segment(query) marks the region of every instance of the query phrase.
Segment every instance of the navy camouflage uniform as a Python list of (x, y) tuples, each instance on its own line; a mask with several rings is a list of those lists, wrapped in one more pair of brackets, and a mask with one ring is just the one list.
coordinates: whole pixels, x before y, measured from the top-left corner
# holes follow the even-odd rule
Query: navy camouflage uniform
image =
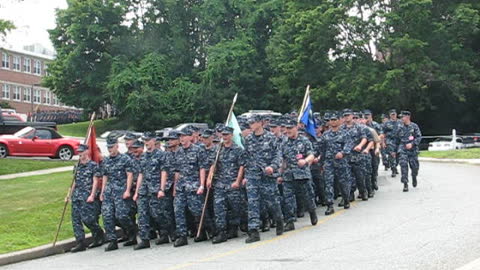
[(303, 168), (298, 166), (298, 160), (303, 159), (314, 154), (312, 143), (304, 136), (298, 135), (296, 139), (289, 138), (286, 140), (281, 149), (281, 153), (283, 161), (286, 166), (283, 176), (284, 182), (283, 181), (285, 206), (285, 222), (289, 223), (294, 222), (297, 209), (296, 196), (298, 196), (299, 202), (300, 200), (310, 213), (316, 209), (310, 165), (306, 164)]
[[(276, 138), (272, 133), (265, 131), (262, 135), (249, 134), (245, 139), (246, 172), (245, 173), (248, 204), (248, 230), (258, 230), (261, 225), (261, 221), (260, 217), (261, 211), (261, 203), (265, 203), (267, 209), (272, 214), (275, 221), (283, 221), (283, 215), (281, 211), (280, 198), (275, 172), (278, 172), (281, 160), (280, 151), (277, 147)], [(274, 169), (274, 175), (266, 175), (264, 169), (269, 166)]]
[[(338, 178), (339, 188), (343, 198), (349, 198), (351, 185), (350, 184), (348, 169), (349, 170), (348, 162), (347, 158), (353, 148), (353, 144), (350, 139), (348, 134), (345, 130), (339, 129), (337, 132), (330, 129), (322, 135), (323, 140), (321, 142), (322, 155), (325, 184), (325, 193), (327, 205), (332, 205), (334, 198), (334, 180)], [(341, 159), (335, 159), (336, 154), (341, 152), (345, 156)]]
[(392, 171), (396, 171), (396, 168), (398, 164), (398, 155), (395, 157), (392, 156), (392, 153), (397, 153), (398, 147), (397, 133), (399, 128), (402, 123), (398, 120), (388, 120), (383, 126), (383, 130), (386, 137), (386, 148), (388, 164), (388, 167), (392, 169)]
[(133, 173), (132, 162), (130, 157), (125, 154), (118, 154), (118, 155), (105, 158), (102, 164), (104, 176), (107, 176), (107, 183), (104, 192), (104, 199), (102, 205), (102, 212), (103, 220), (106, 232), (106, 241), (112, 241), (117, 239), (115, 232), (116, 220), (119, 224), (126, 232), (133, 233), (135, 229), (135, 225), (131, 217), (131, 213), (133, 201), (131, 198), (123, 199), (123, 195), (127, 187), (127, 173)]
[(179, 178), (175, 186), (176, 194), (174, 200), (174, 207), (176, 227), (176, 235), (179, 237), (187, 236), (187, 228), (185, 211), (187, 207), (193, 216), (197, 225), (198, 225), (202, 211), (203, 201), (204, 195), (197, 195), (196, 193), (200, 185), (200, 169), (208, 170), (208, 160), (205, 152), (200, 145), (192, 144), (188, 148), (180, 147), (176, 154), (175, 166), (176, 170), (179, 174)]
[(90, 196), (93, 185), (93, 180), (94, 176), (98, 176), (100, 172), (97, 164), (93, 161), (89, 161), (86, 163), (79, 163), (76, 171), (75, 180), (75, 185), (71, 199), (72, 203), (72, 210), (71, 214), (72, 218), (73, 231), (77, 242), (85, 240), (84, 224), (94, 235), (100, 233), (102, 230), (98, 223), (97, 213), (98, 203), (98, 199), (91, 203), (87, 202), (87, 198)]
[(366, 191), (365, 180), (365, 173), (364, 166), (365, 158), (361, 152), (354, 151), (353, 148), (360, 143), (362, 139), (366, 139), (367, 137), (365, 130), (366, 127), (364, 127), (354, 122), (350, 128), (345, 124), (340, 128), (347, 133), (350, 138), (352, 145), (351, 154), (347, 157), (350, 170), (349, 172), (350, 182), (352, 186), (351, 191), (355, 191), (355, 186), (359, 191), (361, 195)]
[(217, 231), (225, 231), (229, 227), (238, 227), (240, 224), (241, 212), (243, 200), (242, 199), (242, 193), (240, 189), (234, 189), (230, 186), (236, 181), (240, 167), (244, 166), (244, 150), (234, 143), (231, 146), (222, 148), (219, 156), (215, 178), (213, 185), (214, 189), (214, 203), (215, 223)]
[[(372, 170), (371, 179), (370, 179), (372, 187), (377, 187), (378, 170), (379, 168), (380, 160), (380, 156), (375, 155), (375, 147), (371, 149), (372, 163)], [(370, 122), (372, 123), (367, 123), (367, 126), (374, 129), (380, 137), (383, 133), (382, 125), (374, 121)], [(367, 178), (366, 181), (368, 180)]]
[(150, 218), (154, 219), (154, 223), (158, 228), (160, 235), (167, 235), (173, 229), (167, 212), (167, 199), (163, 198), (159, 199), (157, 196), (160, 189), (161, 172), (167, 170), (168, 164), (164, 152), (158, 149), (155, 149), (151, 152), (146, 152), (142, 155), (141, 162), (141, 173), (143, 178), (139, 192), (139, 197), (137, 202), (138, 206), (139, 224), (139, 238), (148, 242), (151, 228), (151, 223)]
[[(418, 155), (419, 153), (419, 145), (422, 138), (421, 132), (417, 124), (412, 122), (408, 125), (402, 124), (398, 130), (398, 145), (399, 161), (401, 169), (401, 183), (408, 183), (408, 167), (410, 166), (412, 177), (416, 177), (418, 175), (419, 167)], [(412, 143), (412, 149), (406, 149), (406, 144)]]

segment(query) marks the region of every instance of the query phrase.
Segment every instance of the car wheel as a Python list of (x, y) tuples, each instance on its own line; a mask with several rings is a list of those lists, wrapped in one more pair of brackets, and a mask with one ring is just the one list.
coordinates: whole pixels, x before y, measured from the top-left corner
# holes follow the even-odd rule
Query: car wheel
[(73, 151), (71, 147), (67, 146), (61, 146), (58, 151), (57, 157), (62, 160), (70, 160), (73, 156)]
[(8, 150), (5, 144), (0, 144), (0, 158), (4, 158), (8, 156)]

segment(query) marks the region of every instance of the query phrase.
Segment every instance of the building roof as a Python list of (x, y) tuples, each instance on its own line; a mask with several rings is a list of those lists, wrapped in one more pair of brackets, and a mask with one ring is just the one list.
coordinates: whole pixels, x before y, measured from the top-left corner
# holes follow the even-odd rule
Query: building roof
[(0, 49), (3, 50), (13, 53), (16, 53), (31, 56), (36, 58), (40, 58), (46, 60), (50, 60), (50, 61), (55, 59), (55, 57), (49, 55), (36, 53), (22, 49), (16, 49), (8, 48), (4, 46), (0, 46)]

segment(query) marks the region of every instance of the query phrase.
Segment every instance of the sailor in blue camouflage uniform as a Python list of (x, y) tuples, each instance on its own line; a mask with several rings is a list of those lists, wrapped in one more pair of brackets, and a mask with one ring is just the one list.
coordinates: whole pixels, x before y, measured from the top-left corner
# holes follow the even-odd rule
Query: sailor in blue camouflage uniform
[[(200, 220), (204, 198), (205, 180), (205, 172), (208, 167), (208, 160), (205, 151), (201, 146), (192, 143), (192, 131), (188, 129), (184, 129), (181, 133), (180, 140), (181, 146), (177, 152), (174, 165), (178, 174), (176, 177), (174, 205), (176, 228), (176, 239), (174, 243), (174, 247), (180, 247), (188, 244), (187, 233), (186, 215), (185, 213), (187, 207), (194, 219), (195, 225), (198, 228)], [(196, 241), (205, 240), (206, 236), (203, 230), (201, 237), (194, 240)], [(164, 194), (164, 190), (159, 191)], [(162, 182), (162, 190), (164, 188)]]
[[(371, 182), (371, 186), (372, 186), (374, 190), (378, 190), (378, 185), (377, 180), (378, 176), (378, 172), (380, 161), (380, 153), (375, 150), (380, 148), (379, 142), (375, 142), (375, 147), (371, 150), (372, 162), (372, 172), (370, 180)], [(383, 136), (383, 132), (382, 125), (381, 125), (375, 121), (373, 121), (373, 116), (371, 110), (367, 109), (363, 111), (365, 122), (365, 124), (369, 127), (374, 129), (379, 137), (380, 141), (381, 140)], [(368, 179), (365, 180), (368, 181)]]
[[(351, 154), (351, 152), (354, 146), (349, 133), (343, 129), (340, 128), (340, 114), (337, 112), (331, 112), (329, 119), (329, 124), (330, 128), (323, 134), (321, 144), (323, 164), (325, 183), (325, 188), (327, 208), (325, 215), (330, 215), (334, 213), (333, 203), (334, 199), (334, 179), (338, 179), (339, 187), (341, 194), (343, 198), (348, 198), (350, 193), (351, 184), (348, 178), (349, 176), (348, 171), (349, 169), (347, 156)], [(345, 200), (344, 207), (347, 210), (350, 206), (349, 200)]]
[[(350, 192), (352, 193), (355, 191), (354, 187), (357, 187), (361, 196), (362, 200), (368, 200), (368, 196), (365, 184), (365, 176), (363, 166), (364, 158), (362, 155), (362, 149), (366, 146), (367, 142), (367, 136), (365, 132), (365, 127), (363, 127), (354, 121), (354, 117), (358, 118), (358, 114), (354, 116), (352, 109), (346, 109), (343, 111), (344, 121), (345, 121), (341, 129), (348, 133), (353, 144), (353, 148), (351, 150), (351, 154), (347, 158), (349, 162), (350, 170), (350, 180), (352, 184), (352, 188)], [(352, 200), (352, 196), (350, 193), (349, 197), (342, 197), (342, 203), (338, 206), (343, 206), (346, 200)]]
[(381, 125), (383, 133), (383, 135), (381, 138), (381, 151), (382, 163), (384, 166), (384, 170), (387, 171), (389, 170), (388, 160), (388, 156), (386, 144), (386, 140), (385, 136), (384, 127), (385, 123), (389, 120), (389, 118), (386, 114), (382, 114), (381, 116), (382, 122), (380, 125)]
[[(126, 156), (127, 155), (134, 161), (135, 159), (139, 160), (139, 157), (136, 157), (136, 153), (135, 155), (136, 148), (132, 147), (133, 143), (137, 140), (139, 136), (136, 135), (131, 132), (127, 132), (124, 137), (125, 146), (127, 150)], [(131, 217), (133, 222), (136, 223), (137, 205), (134, 203), (131, 204), (132, 210), (131, 208), (130, 215)], [(131, 194), (133, 195), (135, 192), (136, 188), (136, 184), (138, 176), (138, 172), (134, 171)], [(125, 233), (124, 231), (122, 239), (121, 237), (118, 242), (124, 242), (128, 240), (128, 237), (126, 231)], [(118, 223), (117, 226), (119, 225)]]
[(180, 132), (173, 130), (175, 131), (170, 131), (167, 137), (167, 142), (165, 154), (165, 157), (169, 166), (167, 166), (167, 181), (164, 188), (164, 198), (166, 201), (166, 207), (167, 215), (170, 220), (170, 223), (172, 227), (169, 233), (170, 238), (173, 242), (175, 239), (175, 223), (174, 204), (175, 172), (176, 170), (174, 165), (176, 158), (176, 153), (180, 146)]
[(395, 177), (398, 173), (397, 167), (398, 165), (398, 157), (397, 153), (398, 145), (398, 141), (397, 136), (399, 127), (402, 123), (397, 118), (397, 114), (395, 108), (389, 111), (390, 118), (383, 126), (383, 130), (385, 135), (387, 151), (388, 163), (389, 168), (392, 170), (392, 177)]
[(98, 182), (95, 177), (99, 171), (98, 165), (89, 158), (88, 145), (81, 144), (78, 149), (80, 160), (76, 169), (74, 184), (71, 191), (72, 195), (71, 198), (65, 198), (72, 200), (72, 220), (73, 230), (77, 244), (74, 248), (71, 249), (71, 252), (86, 251), (84, 225), (93, 233), (94, 242), (88, 247), (91, 248), (102, 246), (104, 239), (104, 233), (97, 220), (96, 213), (97, 202), (95, 199), (96, 193), (98, 186)]
[(145, 143), (147, 150), (143, 155), (141, 161), (141, 169), (138, 180), (138, 187), (133, 199), (137, 201), (138, 206), (139, 222), (139, 235), (141, 242), (133, 249), (138, 250), (150, 247), (150, 236), (151, 224), (150, 219), (153, 219), (158, 231), (160, 232), (159, 237), (156, 242), (158, 244), (169, 243), (168, 232), (171, 227), (166, 214), (166, 201), (157, 197), (160, 190), (161, 181), (167, 181), (167, 163), (164, 152), (156, 148), (156, 135), (152, 132), (145, 132), (142, 138)]
[(288, 139), (284, 143), (281, 148), (281, 155), (283, 162), (283, 179), (285, 206), (285, 231), (290, 231), (295, 229), (294, 224), (297, 206), (296, 199), (303, 202), (303, 204), (309, 212), (312, 225), (316, 225), (318, 221), (315, 209), (316, 209), (310, 165), (314, 159), (314, 152), (312, 144), (309, 139), (304, 136), (299, 135), (297, 121), (292, 119), (286, 122), (286, 126)]
[(402, 111), (402, 121), (403, 123), (400, 127), (397, 134), (398, 142), (398, 147), (397, 151), (399, 154), (399, 161), (401, 169), (401, 181), (404, 185), (403, 191), (406, 192), (408, 191), (408, 168), (410, 165), (412, 179), (412, 183), (413, 187), (417, 187), (417, 178), (419, 170), (419, 160), (418, 162), (419, 147), (422, 137), (420, 129), (416, 123), (411, 122), (411, 113), (408, 111)]
[[(354, 121), (363, 129), (366, 136), (367, 142), (362, 148), (361, 152), (362, 154), (362, 162), (361, 162), (364, 175), (365, 183), (365, 188), (369, 198), (374, 198), (374, 189), (372, 185), (371, 179), (373, 171), (372, 168), (372, 162), (371, 149), (373, 149), (375, 144), (374, 140), (373, 135), (370, 129), (367, 125), (362, 113), (359, 112), (354, 115)], [(358, 197), (363, 199), (361, 193)]]
[(271, 133), (264, 130), (261, 117), (257, 115), (253, 115), (248, 120), (252, 133), (245, 138), (246, 173), (245, 174), (248, 202), (248, 237), (245, 243), (252, 243), (260, 240), (259, 229), (261, 224), (260, 213), (260, 203), (266, 203), (267, 209), (271, 212), (276, 224), (276, 231), (277, 235), (283, 234), (283, 216), (281, 209), (280, 200), (276, 177), (274, 173), (279, 171), (281, 163), (281, 156), (280, 151), (276, 145), (276, 137)]
[(221, 133), (224, 141), (223, 147), (221, 148), (216, 168), (215, 176), (213, 181), (207, 181), (207, 188), (214, 187), (213, 194), (215, 221), (217, 232), (216, 236), (212, 240), (213, 244), (225, 242), (228, 239), (238, 237), (238, 230), (240, 223), (241, 214), (242, 194), (240, 190), (241, 183), (243, 179), (244, 163), (244, 150), (233, 142), (233, 128), (229, 127), (224, 127)]
[(132, 199), (131, 189), (133, 180), (133, 171), (131, 159), (128, 155), (120, 153), (118, 149), (118, 142), (116, 138), (107, 138), (107, 146), (110, 156), (105, 158), (102, 164), (103, 180), (102, 192), (100, 196), (102, 203), (102, 213), (106, 234), (106, 239), (109, 243), (104, 251), (109, 251), (118, 249), (117, 238), (115, 231), (115, 226), (117, 221), (121, 228), (127, 232), (129, 240), (124, 243), (124, 246), (131, 246), (137, 244), (135, 224), (131, 218), (131, 212), (133, 200)]

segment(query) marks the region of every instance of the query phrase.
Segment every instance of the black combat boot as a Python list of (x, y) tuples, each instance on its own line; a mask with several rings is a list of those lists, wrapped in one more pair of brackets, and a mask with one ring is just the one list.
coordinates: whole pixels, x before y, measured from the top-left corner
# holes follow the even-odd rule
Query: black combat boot
[(315, 210), (311, 210), (313, 211), (309, 211), (310, 218), (311, 222), (312, 225), (316, 225), (318, 222), (318, 218)]
[(368, 194), (368, 198), (373, 198), (375, 194), (375, 190), (371, 190), (373, 191), (369, 191)]
[(396, 168), (392, 167), (392, 173), (391, 177), (393, 178), (394, 176), (395, 178), (398, 173)]
[(268, 218), (264, 218), (262, 221), (262, 227), (261, 231), (264, 232), (266, 232), (270, 230), (270, 219)]
[(229, 226), (227, 236), (228, 239), (237, 238), (238, 236), (238, 226), (236, 225), (231, 225), (233, 226)]
[(227, 239), (227, 235), (225, 231), (223, 230), (221, 230), (214, 238), (213, 236), (212, 243), (212, 244), (216, 244), (226, 242), (228, 238)]
[(77, 240), (77, 245), (70, 250), (70, 252), (75, 253), (75, 252), (84, 251), (86, 250), (86, 246), (84, 240), (79, 240), (78, 242)]
[(408, 192), (409, 191), (408, 187), (408, 183), (404, 183), (403, 193), (404, 192)]
[(156, 245), (167, 244), (165, 243), (170, 243), (169, 237), (168, 234), (164, 233), (163, 232), (155, 242)]
[(330, 204), (326, 206), (328, 207), (327, 208), (325, 212), (325, 215), (330, 215), (334, 213), (335, 211), (333, 207), (334, 206)]
[(139, 250), (148, 248), (152, 247), (150, 245), (150, 241), (148, 240), (141, 240), (141, 242), (133, 248), (135, 249), (133, 250)]
[(339, 207), (343, 207), (344, 205), (344, 200), (342, 197), (342, 199), (339, 203), (338, 205)]
[(137, 236), (136, 231), (135, 229), (131, 229), (128, 234), (129, 238), (128, 239), (123, 245), (124, 246), (133, 246), (137, 244)]
[(412, 186), (415, 188), (417, 185), (417, 176), (416, 175), (412, 175)]
[(255, 242), (260, 241), (260, 236), (258, 230), (254, 229), (255, 230), (250, 230), (248, 233), (248, 237), (245, 241), (246, 244)]
[(276, 235), (282, 235), (284, 231), (284, 224), (283, 219), (280, 219), (276, 221)]
[(350, 193), (349, 202), (351, 202), (355, 201), (355, 195), (354, 191), (351, 191)]
[(177, 238), (174, 243), (174, 247), (179, 247), (183, 246), (188, 245), (188, 241), (186, 236), (181, 236), (177, 237)]
[[(118, 243), (122, 243), (123, 242), (128, 241), (128, 236), (129, 238), (127, 231), (122, 228), (122, 236), (119, 240), (118, 238)], [(116, 225), (119, 226), (119, 224)]]
[(88, 248), (93, 248), (98, 247), (102, 245), (103, 245), (104, 241), (104, 234), (103, 230), (99, 230), (99, 231), (93, 233), (93, 235), (94, 241), (90, 244)]
[(363, 193), (362, 191), (361, 198), (363, 201), (368, 201), (369, 196), (367, 195), (370, 194), (366, 191), (364, 191)]
[(284, 231), (286, 232), (290, 231), (295, 230), (295, 226), (293, 222), (288, 222), (285, 224), (285, 228)]
[(349, 209), (350, 207), (350, 202), (346, 202), (344, 205), (344, 209)]
[(113, 241), (110, 241), (108, 245), (105, 249), (105, 251), (111, 251), (116, 250), (118, 249), (118, 245), (116, 240), (111, 240)]
[(149, 239), (152, 240), (157, 238), (157, 234), (155, 230), (150, 230), (149, 235)]

